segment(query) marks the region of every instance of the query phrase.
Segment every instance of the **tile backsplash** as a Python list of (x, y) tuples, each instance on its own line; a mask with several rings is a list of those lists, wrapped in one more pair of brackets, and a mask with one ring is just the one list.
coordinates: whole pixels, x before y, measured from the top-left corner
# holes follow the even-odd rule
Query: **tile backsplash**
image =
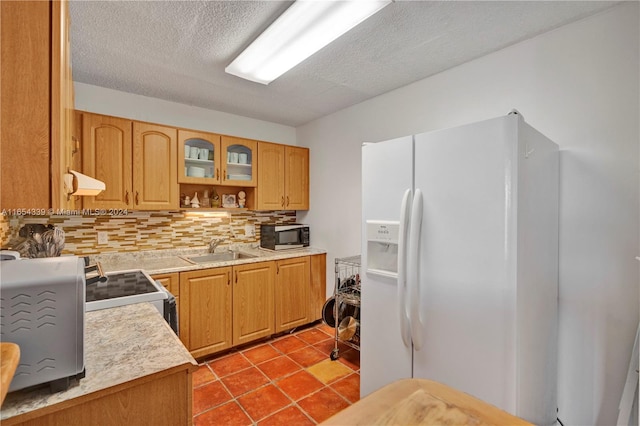
[[(65, 247), (62, 254), (89, 255), (110, 252), (125, 252), (160, 249), (205, 247), (213, 237), (224, 239), (223, 245), (237, 243), (250, 243), (260, 241), (260, 223), (294, 223), (296, 219), (295, 211), (280, 211), (258, 212), (253, 211), (225, 212), (152, 211), (138, 211), (119, 216), (58, 215), (44, 216), (0, 216), (0, 240), (3, 248), (8, 248), (20, 242), (18, 232), (25, 224), (50, 224), (65, 231)], [(106, 232), (107, 243), (98, 244), (98, 232)]]

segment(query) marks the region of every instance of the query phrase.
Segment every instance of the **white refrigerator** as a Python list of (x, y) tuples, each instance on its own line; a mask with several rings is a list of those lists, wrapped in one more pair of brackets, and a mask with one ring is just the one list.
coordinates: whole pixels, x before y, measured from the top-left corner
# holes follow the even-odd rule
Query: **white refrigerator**
[(557, 400), (558, 197), (559, 163), (558, 146), (526, 123), (516, 111), (505, 116), (459, 127), (374, 143), (365, 143), (362, 148), (363, 226), (362, 230), (361, 391), (363, 397), (383, 386), (401, 378), (424, 378), (441, 382), (539, 425), (553, 424), (556, 420)]

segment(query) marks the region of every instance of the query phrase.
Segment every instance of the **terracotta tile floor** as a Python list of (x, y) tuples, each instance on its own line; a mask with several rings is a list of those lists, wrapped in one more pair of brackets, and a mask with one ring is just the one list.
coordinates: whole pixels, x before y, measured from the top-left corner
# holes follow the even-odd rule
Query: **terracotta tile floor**
[(340, 357), (338, 361), (330, 361), (329, 355), (334, 346), (332, 328), (320, 323), (249, 347), (243, 347), (201, 362), (199, 370), (193, 375), (193, 405), (194, 425), (315, 425), (358, 400), (360, 380), (359, 367), (359, 351), (340, 344)]

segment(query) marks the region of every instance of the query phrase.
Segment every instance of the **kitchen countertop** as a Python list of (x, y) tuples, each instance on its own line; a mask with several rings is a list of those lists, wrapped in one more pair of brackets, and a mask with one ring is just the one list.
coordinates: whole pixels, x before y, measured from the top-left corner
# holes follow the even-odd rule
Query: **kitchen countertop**
[[(85, 362), (86, 376), (78, 381), (74, 379), (68, 390), (51, 394), (47, 386), (8, 393), (0, 412), (0, 420), (4, 420), (120, 385), (143, 377), (188, 364), (196, 368), (197, 363), (153, 305), (149, 303), (141, 303), (88, 312), (85, 317)], [(101, 262), (104, 273), (136, 269), (141, 269), (150, 274), (178, 272), (278, 260), (327, 253), (323, 249), (309, 248), (274, 251), (261, 249), (254, 244), (221, 247), (216, 254), (231, 250), (255, 256), (251, 258), (194, 264), (183, 257), (208, 254), (207, 246), (188, 249), (178, 249), (107, 253), (90, 257), (90, 263)], [(153, 360), (153, 362), (141, 362), (141, 360)]]
[(50, 394), (48, 387), (41, 387), (28, 391), (23, 390), (12, 392), (8, 394), (0, 411), (0, 420), (6, 419), (126, 383), (147, 376), (191, 363), (195, 371), (197, 363), (153, 305), (149, 303), (140, 303), (85, 313), (85, 362), (86, 376), (78, 381), (72, 380), (72, 385), (65, 391)]
[[(147, 251), (108, 253), (90, 256), (91, 263), (99, 261), (105, 273), (135, 269), (141, 269), (150, 274), (157, 274), (189, 271), (219, 267), (278, 260), (326, 253), (327, 251), (311, 247), (278, 251), (266, 250), (250, 244), (246, 245), (239, 245), (231, 247), (232, 250), (251, 255), (256, 257), (239, 259), (228, 261), (222, 261), (194, 264), (183, 257), (208, 254), (207, 247), (188, 249), (153, 250)], [(222, 253), (229, 250), (229, 248), (223, 248), (215, 253)]]

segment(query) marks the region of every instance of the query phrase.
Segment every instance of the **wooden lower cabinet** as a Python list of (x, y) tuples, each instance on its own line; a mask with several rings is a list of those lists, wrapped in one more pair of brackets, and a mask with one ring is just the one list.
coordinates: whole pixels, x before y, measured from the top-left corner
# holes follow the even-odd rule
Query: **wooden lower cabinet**
[(316, 255), (310, 256), (310, 295), (309, 318), (309, 323), (321, 319), (322, 319), (322, 310), (327, 298), (326, 291), (326, 254), (318, 254)]
[(151, 277), (154, 281), (158, 281), (171, 293), (177, 298), (179, 297), (180, 293), (180, 288), (179, 283), (180, 277), (179, 273), (172, 273), (160, 274), (152, 275)]
[(200, 358), (277, 333), (310, 323), (321, 318), (323, 305), (326, 298), (326, 254), (319, 254), (282, 260), (244, 264), (231, 267), (213, 268), (179, 273), (179, 287), (175, 292), (178, 273), (153, 275), (154, 279), (161, 281), (179, 300), (179, 322), (180, 338), (194, 358)]
[(179, 315), (181, 340), (196, 359), (270, 335), (274, 333), (274, 298), (275, 262), (261, 262), (230, 267), (213, 268), (180, 273), (180, 306)]
[(240, 265), (233, 267), (234, 278), (233, 289), (233, 345), (240, 345), (260, 338), (269, 336), (274, 333), (274, 297), (275, 261)]
[[(181, 322), (180, 309), (180, 274), (176, 272), (177, 273), (172, 273), (151, 275), (152, 279), (159, 282), (175, 297), (176, 303), (176, 309), (178, 313), (178, 321)], [(181, 340), (184, 345), (184, 341), (181, 336), (179, 336)], [(180, 324), (179, 329), (180, 331)]]
[(181, 339), (194, 358), (202, 357), (232, 347), (232, 288), (231, 283), (232, 267), (221, 267), (180, 273), (180, 293), (179, 330)]
[(192, 392), (191, 363), (179, 367), (99, 391), (52, 405), (42, 409), (7, 419), (2, 421), (3, 426), (21, 425), (30, 426), (95, 425), (192, 425)]
[(275, 296), (275, 332), (279, 332), (303, 325), (309, 322), (309, 307), (310, 259), (309, 257), (299, 257), (277, 261), (276, 265)]

